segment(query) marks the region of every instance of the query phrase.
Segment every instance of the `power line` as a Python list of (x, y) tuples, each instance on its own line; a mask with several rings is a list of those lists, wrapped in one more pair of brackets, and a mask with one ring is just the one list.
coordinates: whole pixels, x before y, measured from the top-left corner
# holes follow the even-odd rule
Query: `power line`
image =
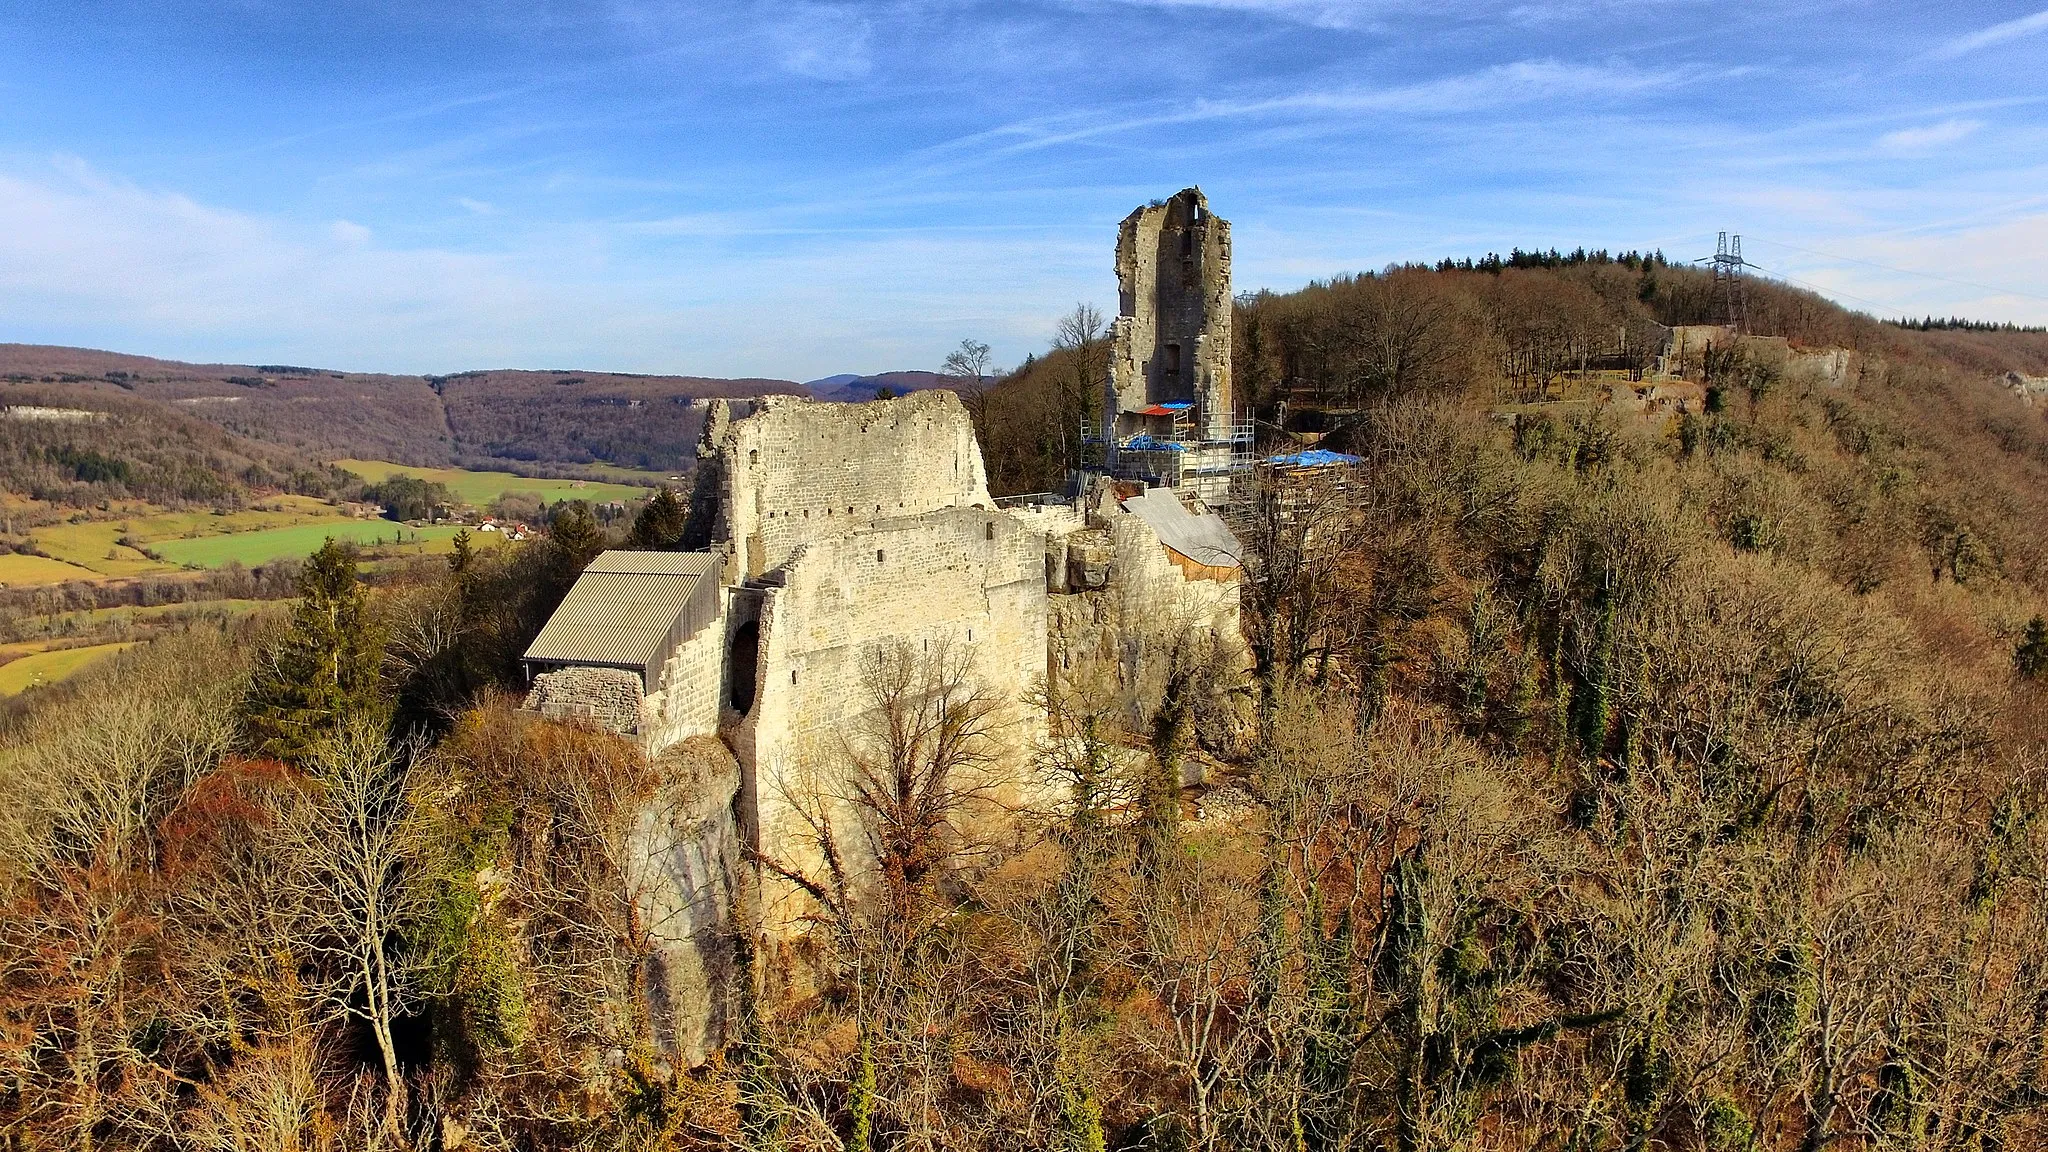
[(1752, 237), (1775, 246), (1826, 259), (1858, 264), (1898, 273), (2030, 299), (2048, 301), (2046, 296), (1914, 270), (1900, 268), (1857, 258), (1843, 257), (1764, 238)]
[(1741, 235), (1734, 235), (1731, 243), (1729, 232), (1718, 233), (1716, 254), (1713, 258), (1714, 281), (1724, 314), (1724, 322), (1738, 333), (1746, 332), (1746, 294), (1742, 273), (1746, 262), (1742, 256)]
[(1748, 261), (1746, 266), (1782, 281), (1803, 287), (1825, 296), (1835, 296), (1844, 298), (1910, 319), (1914, 314), (1904, 310), (1838, 290), (1799, 280), (1783, 273), (1773, 271)]

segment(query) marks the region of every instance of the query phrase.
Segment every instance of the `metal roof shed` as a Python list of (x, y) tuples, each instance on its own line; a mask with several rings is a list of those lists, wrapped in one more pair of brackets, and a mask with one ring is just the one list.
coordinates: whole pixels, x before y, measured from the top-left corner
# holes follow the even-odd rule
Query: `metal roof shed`
[(1192, 514), (1173, 491), (1163, 488), (1154, 488), (1122, 500), (1123, 509), (1140, 517), (1155, 533), (1170, 552), (1200, 568), (1226, 572), (1241, 567), (1243, 548), (1221, 518), (1212, 513)]
[(720, 558), (711, 553), (604, 551), (586, 568), (523, 656), (531, 674), (535, 665), (609, 667), (639, 672), (644, 693), (676, 648), (719, 615)]

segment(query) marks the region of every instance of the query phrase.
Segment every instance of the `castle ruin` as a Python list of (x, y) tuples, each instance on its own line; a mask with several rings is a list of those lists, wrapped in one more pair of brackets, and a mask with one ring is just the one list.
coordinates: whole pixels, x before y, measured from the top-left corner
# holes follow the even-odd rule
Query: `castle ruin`
[[(1097, 475), (1067, 500), (1007, 508), (991, 497), (973, 424), (955, 394), (934, 390), (856, 405), (780, 397), (712, 402), (699, 447), (684, 553), (605, 552), (585, 571), (525, 655), (532, 684), (526, 706), (545, 715), (597, 724), (637, 740), (674, 782), (644, 816), (637, 852), (650, 888), (641, 898), (662, 953), (650, 1012), (666, 1045), (693, 1063), (721, 1044), (736, 988), (764, 974), (736, 971), (735, 936), (762, 965), (800, 944), (816, 906), (783, 872), (819, 869), (818, 821), (856, 827), (846, 781), (853, 744), (880, 708), (871, 681), (879, 653), (948, 662), (991, 701), (992, 761), (981, 768), (995, 811), (1017, 812), (1058, 802), (1055, 785), (1036, 769), (1049, 729), (1042, 693), (1084, 673), (1113, 681), (1136, 721), (1160, 693), (1167, 652), (1192, 631), (1229, 650), (1239, 643), (1239, 548), (1209, 507), (1165, 487)], [(1227, 229), (1192, 191), (1126, 220), (1118, 248), (1125, 303), (1110, 386), (1117, 429), (1151, 427), (1153, 408), (1187, 403), (1196, 447), (1229, 430)], [(1172, 317), (1154, 314), (1145, 301), (1171, 304)], [(1169, 285), (1152, 274), (1170, 256)]]

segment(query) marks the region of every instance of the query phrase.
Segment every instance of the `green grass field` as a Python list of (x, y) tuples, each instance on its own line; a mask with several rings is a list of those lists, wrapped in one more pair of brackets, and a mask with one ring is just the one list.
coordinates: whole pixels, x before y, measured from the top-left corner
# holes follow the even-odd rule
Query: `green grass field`
[(449, 542), (461, 530), (459, 526), (438, 526), (415, 529), (384, 520), (344, 520), (153, 543), (149, 546), (173, 564), (191, 567), (218, 567), (234, 560), (250, 567), (284, 557), (306, 556), (321, 547), (327, 537), (353, 541), (364, 546), (381, 545), (387, 550), (430, 552), (446, 551)]
[(0, 554), (0, 586), (28, 586), (54, 584), (68, 581), (93, 579), (98, 573), (77, 566), (41, 556), (10, 553)]
[[(582, 499), (595, 502), (637, 500), (651, 495), (650, 487), (618, 483), (556, 479), (532, 479), (504, 472), (418, 467), (379, 461), (345, 459), (335, 461), (336, 466), (374, 483), (394, 474), (403, 474), (446, 485), (458, 500), (480, 507), (486, 506), (508, 492), (535, 493), (550, 502), (567, 499)], [(658, 483), (661, 478), (650, 473), (645, 474), (650, 484)], [(634, 475), (623, 470), (606, 470), (615, 475)]]
[(133, 645), (129, 643), (115, 643), (45, 652), (26, 656), (0, 666), (0, 696), (12, 696), (36, 685), (52, 683), (66, 678), (100, 660)]
[(207, 511), (154, 512), (114, 519), (55, 525), (34, 530), (32, 537), (39, 548), (50, 556), (103, 576), (122, 577), (174, 572), (180, 565), (153, 559), (136, 548), (117, 542), (124, 538), (157, 550), (159, 543), (315, 524), (342, 525), (360, 522), (341, 515), (333, 506), (309, 497), (283, 496), (263, 501), (261, 507), (220, 514)]

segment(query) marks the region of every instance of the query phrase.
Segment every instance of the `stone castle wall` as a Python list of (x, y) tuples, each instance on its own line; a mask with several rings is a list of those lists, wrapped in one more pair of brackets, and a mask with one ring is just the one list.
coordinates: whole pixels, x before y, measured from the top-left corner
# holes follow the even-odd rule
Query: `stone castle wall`
[(951, 392), (935, 390), (864, 404), (837, 404), (799, 400), (776, 401), (750, 416), (730, 423), (718, 448), (720, 483), (719, 539), (731, 542), (740, 578), (753, 578), (782, 565), (799, 544), (864, 529), (876, 521), (956, 506), (992, 506), (980, 452), (963, 405)]
[[(1012, 793), (1027, 786), (1028, 754), (1043, 722), (1028, 702), (1047, 670), (1045, 535), (1004, 512), (956, 507), (878, 523), (853, 535), (810, 542), (789, 560), (779, 586), (763, 589), (760, 630), (763, 642), (754, 707), (730, 735), (750, 775), (761, 851), (785, 864), (809, 870), (820, 864), (805, 813), (834, 812), (844, 848), (857, 854), (855, 815), (842, 803), (851, 742), (860, 741), (876, 702), (863, 667), (881, 645), (899, 644), (921, 659), (945, 654), (970, 660), (973, 679), (1000, 702), (995, 718), (1004, 760), (996, 774), (1010, 778)], [(770, 886), (764, 900), (764, 928), (771, 938), (793, 933), (803, 908), (791, 892)]]
[(642, 680), (638, 673), (614, 668), (592, 667), (568, 667), (536, 676), (524, 704), (525, 708), (552, 719), (584, 721), (623, 735), (639, 735), (642, 722)]
[[(644, 702), (642, 729), (646, 745), (654, 752), (694, 737), (715, 735), (719, 731), (726, 692), (725, 674), (731, 615), (722, 606), (717, 618), (677, 647), (653, 681), (654, 689)], [(718, 590), (721, 602), (731, 594), (725, 589)]]

